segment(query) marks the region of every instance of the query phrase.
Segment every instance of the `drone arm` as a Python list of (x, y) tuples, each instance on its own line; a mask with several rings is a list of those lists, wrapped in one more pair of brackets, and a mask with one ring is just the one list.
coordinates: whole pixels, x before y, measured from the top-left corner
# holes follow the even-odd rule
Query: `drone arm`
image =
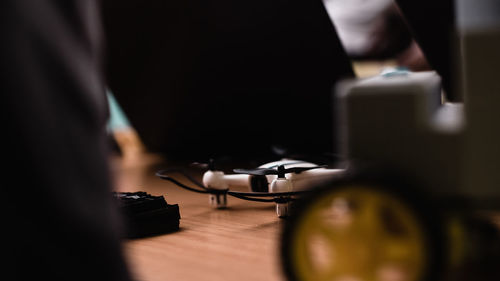
[[(339, 176), (345, 173), (345, 169), (336, 169), (320, 168), (322, 169), (309, 170), (305, 172), (301, 173), (308, 176), (319, 177), (324, 177), (322, 176), (330, 177)], [(302, 174), (297, 174), (300, 175)]]
[(232, 174), (230, 175), (224, 175), (224, 179), (225, 183), (229, 186), (239, 186), (250, 187), (250, 176), (245, 174)]
[(228, 189), (228, 185), (225, 180), (225, 176), (223, 172), (219, 171), (208, 171), (204, 173), (202, 181), (204, 186), (207, 188), (222, 190)]
[(324, 168), (320, 169), (309, 170), (299, 174), (295, 174), (291, 175), (293, 183), (293, 190), (302, 190), (307, 189), (313, 187), (342, 176), (345, 172), (345, 169), (329, 169)]

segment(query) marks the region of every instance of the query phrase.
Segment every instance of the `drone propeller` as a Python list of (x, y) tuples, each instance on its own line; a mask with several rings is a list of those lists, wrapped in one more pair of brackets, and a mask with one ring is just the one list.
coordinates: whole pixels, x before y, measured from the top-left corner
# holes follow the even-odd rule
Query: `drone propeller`
[(208, 161), (206, 160), (196, 161), (189, 164), (189, 166), (203, 170), (215, 172), (213, 171), (224, 171), (227, 169), (223, 168), (232, 164), (234, 160), (233, 158), (234, 157), (222, 155), (224, 156), (213, 156), (213, 155), (203, 159), (208, 159)]
[(305, 171), (319, 168), (323, 168), (326, 167), (325, 165), (308, 167), (295, 167), (285, 168), (284, 165), (281, 165), (276, 168), (278, 169), (267, 168), (245, 169), (234, 169), (233, 171), (236, 173), (243, 174), (247, 174), (257, 176), (274, 175), (278, 175), (278, 178), (284, 178), (286, 173), (294, 173), (298, 174)]
[(215, 160), (212, 158), (211, 157), (208, 161), (208, 163), (194, 162), (189, 165), (192, 167), (194, 167), (202, 169), (211, 171), (215, 171), (217, 170), (215, 164)]
[(274, 144), (271, 148), (272, 153), (277, 156), (281, 158), (294, 159), (298, 160), (298, 159), (309, 162), (314, 163), (322, 164), (326, 164), (329, 166), (335, 166), (345, 161), (347, 159), (340, 154), (329, 152), (318, 153), (316, 152), (309, 152), (293, 151), (285, 147), (279, 146)]

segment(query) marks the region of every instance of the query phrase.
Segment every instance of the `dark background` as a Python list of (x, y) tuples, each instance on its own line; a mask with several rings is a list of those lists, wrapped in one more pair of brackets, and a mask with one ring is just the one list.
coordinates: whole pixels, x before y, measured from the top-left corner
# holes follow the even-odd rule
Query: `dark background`
[(245, 1), (223, 0), (165, 1), (105, 0), (103, 10), (107, 47), (107, 74), (109, 86), (149, 150), (165, 154), (169, 159), (180, 158), (202, 159), (209, 156), (231, 155), (242, 158), (252, 158), (262, 154), (269, 154), (271, 145), (281, 145), (292, 151), (304, 153), (320, 153), (333, 151), (333, 118), (331, 97), (332, 87), (340, 77), (353, 77), (351, 65), (340, 43), (333, 26), (320, 0), (265, 0)]
[[(221, 0), (205, 1), (201, 0), (185, 1), (163, 0), (142, 1), (136, 0), (103, 0), (103, 15), (107, 48), (106, 72), (108, 84), (149, 150), (161, 153), (171, 159), (203, 159), (214, 156), (229, 155), (243, 159), (269, 155), (271, 145), (279, 145), (291, 151), (302, 153), (336, 152), (332, 91), (336, 82), (343, 78), (353, 76), (350, 62), (337, 36), (335, 29), (320, 0), (265, 0), (245, 1)], [(454, 9), (452, 1), (422, 1), (396, 0), (413, 36), (424, 52), (430, 65), (441, 75), (447, 96), (453, 102), (461, 99), (454, 87), (455, 58)]]

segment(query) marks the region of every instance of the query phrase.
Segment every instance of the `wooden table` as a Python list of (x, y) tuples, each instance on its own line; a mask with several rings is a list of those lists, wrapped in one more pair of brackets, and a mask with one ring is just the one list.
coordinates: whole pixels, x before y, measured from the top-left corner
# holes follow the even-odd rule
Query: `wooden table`
[(145, 191), (154, 195), (164, 195), (169, 204), (179, 204), (181, 216), (180, 231), (153, 237), (125, 241), (125, 250), (132, 272), (138, 280), (146, 281), (185, 280), (237, 280), (241, 281), (248, 280), (285, 280), (281, 271), (279, 245), (281, 228), (284, 221), (275, 215), (274, 204), (243, 201), (232, 197), (228, 198), (228, 209), (218, 210), (208, 205), (208, 195), (189, 192), (154, 176), (155, 171), (159, 168), (169, 166), (154, 158), (142, 156), (138, 158), (125, 161), (118, 159), (114, 161), (113, 171), (116, 176), (116, 190), (121, 191)]
[[(281, 271), (279, 245), (281, 228), (284, 221), (275, 216), (274, 204), (250, 202), (228, 197), (229, 208), (222, 210), (213, 209), (208, 204), (208, 196), (189, 192), (154, 176), (155, 170), (169, 165), (161, 165), (162, 159), (144, 153), (145, 149), (135, 131), (132, 129), (113, 132), (124, 156), (113, 159), (113, 171), (116, 177), (116, 191), (145, 191), (154, 195), (164, 195), (169, 204), (179, 204), (181, 217), (179, 232), (148, 238), (126, 241), (125, 246), (126, 254), (134, 275), (141, 281), (188, 280), (237, 280), (241, 281), (250, 280), (255, 281), (264, 280), (269, 281), (285, 279)], [(358, 76), (363, 77), (378, 74), (383, 67), (393, 66), (394, 62), (355, 62), (353, 66)]]

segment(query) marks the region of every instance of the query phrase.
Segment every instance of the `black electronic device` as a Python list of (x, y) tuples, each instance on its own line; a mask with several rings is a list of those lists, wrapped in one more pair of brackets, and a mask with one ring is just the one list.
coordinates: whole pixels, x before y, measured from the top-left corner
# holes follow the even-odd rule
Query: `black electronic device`
[(120, 210), (125, 220), (126, 238), (137, 238), (163, 234), (179, 230), (180, 216), (179, 208), (177, 204), (168, 204), (163, 196), (154, 196), (145, 192), (113, 192), (113, 196), (118, 202)]

